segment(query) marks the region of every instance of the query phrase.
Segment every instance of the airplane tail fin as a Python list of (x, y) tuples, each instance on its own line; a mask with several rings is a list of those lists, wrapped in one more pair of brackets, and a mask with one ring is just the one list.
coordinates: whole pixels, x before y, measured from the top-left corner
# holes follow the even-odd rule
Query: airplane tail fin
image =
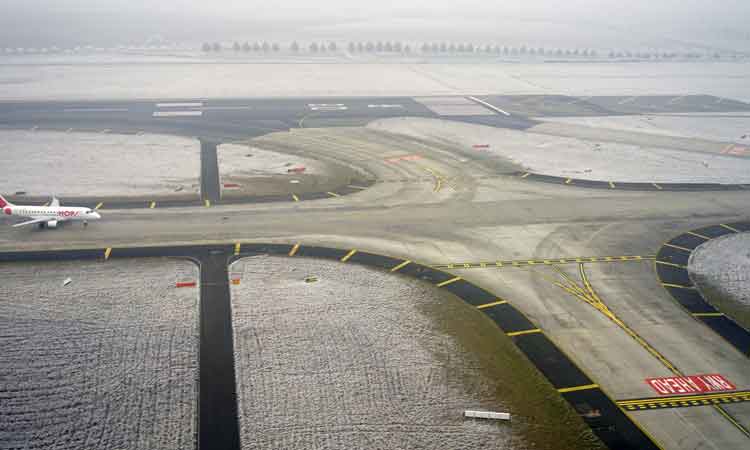
[(13, 204), (9, 202), (1, 195), (0, 196), (0, 208), (3, 208), (7, 206), (13, 206)]

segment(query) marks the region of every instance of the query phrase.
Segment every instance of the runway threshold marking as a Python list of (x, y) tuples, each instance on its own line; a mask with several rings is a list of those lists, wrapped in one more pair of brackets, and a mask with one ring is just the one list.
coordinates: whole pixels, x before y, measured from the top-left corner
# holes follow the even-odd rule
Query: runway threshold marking
[(724, 228), (734, 232), (736, 233), (740, 233), (740, 231), (735, 228), (732, 227), (726, 224), (720, 224), (720, 226)]
[(294, 202), (298, 202), (300, 201), (299, 197), (295, 194), (291, 194), (292, 196), (292, 198)]
[(94, 209), (97, 210), (101, 209), (103, 206), (103, 202), (99, 202), (95, 207)]
[(600, 388), (598, 384), (587, 384), (589, 385), (584, 385), (565, 388), (557, 389), (558, 392), (561, 393), (575, 392), (585, 390), (596, 389)]
[(112, 252), (112, 248), (106, 248), (104, 252), (104, 257), (105, 261), (108, 260)]
[(411, 260), (406, 260), (401, 263), (397, 265), (390, 269), (390, 272), (396, 272), (398, 271), (412, 262)]
[(447, 285), (451, 284), (458, 281), (462, 279), (461, 277), (455, 277), (448, 280), (436, 284), (436, 287), (443, 287)]
[(508, 302), (504, 300), (499, 300), (501, 301), (497, 301), (485, 304), (479, 305), (475, 308), (480, 309), (484, 309), (489, 308), (500, 305), (507, 304)]
[(357, 253), (357, 251), (356, 249), (352, 249), (344, 256), (339, 260), (342, 262), (346, 262), (353, 256)]
[(288, 255), (290, 256), (294, 256), (297, 252), (299, 250), (300, 244), (298, 243), (296, 243), (292, 248), (289, 253)]
[(535, 328), (536, 329), (522, 330), (523, 331), (509, 332), (505, 334), (510, 337), (511, 337), (529, 334), (541, 333), (542, 331), (541, 329)]

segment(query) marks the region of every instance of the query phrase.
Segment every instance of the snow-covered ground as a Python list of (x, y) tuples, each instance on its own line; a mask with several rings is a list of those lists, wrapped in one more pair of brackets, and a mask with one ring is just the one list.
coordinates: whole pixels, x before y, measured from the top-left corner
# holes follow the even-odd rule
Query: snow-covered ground
[(543, 117), (538, 120), (576, 124), (597, 128), (604, 128), (670, 136), (695, 138), (740, 144), (750, 145), (750, 114), (746, 113), (738, 114), (733, 112), (732, 114), (696, 115), (683, 114), (679, 115), (641, 115), (619, 116), (585, 117)]
[(269, 64), (247, 63), (158, 63), (108, 64), (109, 60), (103, 56), (101, 64), (0, 64), (0, 100), (70, 100), (259, 97), (469, 95), (492, 94), (560, 94), (580, 96), (601, 95), (680, 95), (697, 93), (750, 101), (750, 63), (546, 63), (446, 63), (424, 64), (350, 63)]
[[(198, 275), (195, 264), (174, 259), (147, 258), (102, 262), (84, 261), (0, 264), (3, 293), (0, 299), (0, 449), (92, 449), (115, 450), (140, 449), (193, 449), (196, 426), (198, 358), (198, 290), (194, 288), (175, 289), (175, 281), (195, 280)], [(62, 286), (68, 276), (71, 284)]]
[(698, 247), (691, 255), (688, 268), (691, 277), (697, 285), (710, 301), (714, 302), (719, 309), (732, 317), (750, 330), (750, 233), (740, 233), (728, 235), (713, 239)]
[(1, 130), (0, 135), (0, 165), (4, 174), (0, 179), (0, 192), (7, 194), (23, 192), (31, 196), (56, 194), (62, 196), (131, 196), (183, 194), (197, 195), (199, 191), (200, 163), (200, 146), (197, 140), (165, 135), (126, 135), (76, 132)]
[(286, 175), (290, 169), (305, 167), (305, 174), (321, 174), (325, 172), (325, 164), (319, 161), (294, 155), (265, 150), (257, 147), (243, 144), (222, 144), (217, 147), (217, 151), (220, 173), (222, 178), (249, 178), (273, 175)]
[[(496, 328), (475, 309), (429, 284), (352, 264), (308, 259), (293, 259), (263, 256), (243, 259), (230, 266), (231, 278), (241, 280), (231, 290), (242, 448), (285, 449), (448, 449), (593, 448), (580, 438), (584, 429), (574, 413), (561, 418), (547, 408), (561, 401)], [(464, 420), (464, 409), (511, 410), (514, 416), (511, 423)], [(315, 276), (317, 281), (305, 282), (307, 276)], [(539, 433), (539, 424), (545, 424), (545, 433)]]
[(741, 159), (715, 154), (688, 152), (676, 150), (554, 136), (526, 131), (521, 131), (434, 119), (412, 118), (396, 118), (373, 121), (368, 127), (384, 131), (430, 140), (452, 142), (464, 149), (469, 150), (476, 144), (488, 144), (490, 149), (480, 149), (516, 163), (531, 172), (563, 177), (620, 182), (636, 182), (737, 183), (750, 183), (750, 159)]

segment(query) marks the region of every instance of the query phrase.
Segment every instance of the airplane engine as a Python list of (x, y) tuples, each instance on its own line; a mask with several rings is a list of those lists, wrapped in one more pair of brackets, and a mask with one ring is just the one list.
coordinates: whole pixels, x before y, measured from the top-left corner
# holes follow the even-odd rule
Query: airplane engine
[(58, 224), (58, 221), (56, 220), (51, 220), (46, 222), (46, 227), (52, 229), (57, 228)]

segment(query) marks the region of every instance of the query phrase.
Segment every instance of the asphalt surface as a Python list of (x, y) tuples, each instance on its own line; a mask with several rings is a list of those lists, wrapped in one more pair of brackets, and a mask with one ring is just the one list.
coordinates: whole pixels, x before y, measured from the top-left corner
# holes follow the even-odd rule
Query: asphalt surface
[[(500, 176), (477, 159), (458, 162), (465, 154), (425, 150), (432, 174), (408, 161), (381, 167), (384, 174), (399, 168), (406, 177), (375, 185), (352, 195), (313, 202), (107, 211), (103, 220), (84, 229), (72, 225), (50, 232), (0, 227), (0, 250), (95, 249), (80, 255), (101, 258), (101, 249), (112, 247), (124, 257), (127, 246), (252, 242), (303, 243), (299, 251), (315, 257), (314, 245), (366, 251), (429, 265), (454, 265), (446, 270), (512, 304), (587, 376), (562, 382), (559, 386), (574, 387), (589, 380), (601, 388), (602, 395), (615, 401), (653, 397), (654, 393), (643, 379), (680, 373), (722, 373), (742, 390), (750, 389), (750, 361), (729, 342), (690, 315), (670, 295), (657, 278), (652, 259), (597, 262), (584, 260), (571, 266), (544, 264), (544, 260), (627, 255), (655, 256), (663, 243), (687, 230), (749, 220), (750, 196), (744, 191), (676, 192), (656, 189), (647, 193), (614, 189), (585, 189), (575, 186), (531, 182), (516, 176)], [(750, 440), (750, 403), (742, 401), (717, 408), (710, 405), (628, 411), (619, 408), (663, 449), (701, 448), (744, 449)], [(147, 123), (182, 133), (220, 139), (264, 131), (257, 121), (274, 119), (288, 127), (322, 115), (334, 119), (356, 113), (365, 118), (401, 113), (369, 107), (373, 99), (324, 100), (317, 103), (346, 103), (347, 111), (310, 111), (311, 100), (290, 99), (260, 102), (275, 105), (250, 118), (238, 119), (253, 110), (235, 110), (223, 121), (207, 120), (229, 112), (206, 111), (202, 121), (196, 117), (172, 119), (153, 118), (154, 103), (131, 103), (135, 110), (122, 113), (122, 127), (106, 126), (111, 129), (138, 131)], [(48, 104), (24, 105), (17, 110), (5, 104), (0, 112), (0, 124), (7, 126), (67, 126), (100, 126), (90, 113), (62, 113)], [(434, 117), (434, 113), (407, 99), (377, 99), (385, 104), (403, 103), (410, 114)], [(581, 390), (578, 412), (603, 410), (588, 390)], [(539, 343), (536, 331), (513, 336), (520, 348), (532, 349)], [(489, 261), (511, 261), (510, 265), (481, 267)], [(622, 98), (614, 104), (629, 105), (640, 101)], [(409, 183), (420, 172), (427, 182)], [(521, 260), (538, 261), (542, 264), (512, 264)], [(478, 267), (458, 267), (456, 263), (476, 263)], [(544, 373), (557, 377), (555, 369), (544, 369)], [(682, 103), (673, 99), (664, 101), (668, 106)], [(511, 334), (535, 329), (508, 329)], [(599, 109), (612, 109), (610, 103), (597, 105)], [(217, 104), (243, 106), (241, 101)]]

